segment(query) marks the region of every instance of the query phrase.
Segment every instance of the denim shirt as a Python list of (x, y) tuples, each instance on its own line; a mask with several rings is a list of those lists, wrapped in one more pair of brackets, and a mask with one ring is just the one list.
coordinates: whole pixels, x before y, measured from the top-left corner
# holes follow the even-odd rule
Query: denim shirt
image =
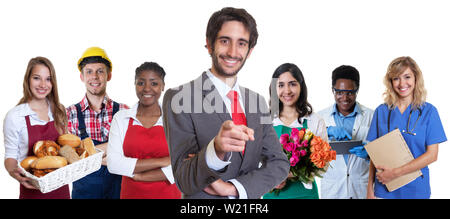
[[(345, 116), (339, 112), (337, 108), (337, 104), (334, 104), (333, 111), (332, 113), (337, 127), (343, 127), (350, 135), (352, 134), (352, 130), (354, 126), (355, 120), (358, 113), (362, 113), (360, 111), (359, 104), (355, 104), (354, 111), (346, 116)], [(348, 164), (348, 154), (344, 154), (344, 159), (346, 164)]]

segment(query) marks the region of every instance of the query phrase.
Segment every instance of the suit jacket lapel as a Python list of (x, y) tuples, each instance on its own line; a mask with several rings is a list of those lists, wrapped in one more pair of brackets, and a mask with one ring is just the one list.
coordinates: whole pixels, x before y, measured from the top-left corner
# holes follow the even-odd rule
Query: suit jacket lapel
[(212, 82), (209, 78), (205, 71), (201, 77), (202, 77), (202, 81), (201, 88), (202, 92), (203, 106), (202, 110), (206, 112), (207, 113), (211, 113), (215, 114), (221, 119), (222, 123), (227, 120), (231, 120), (232, 119), (228, 111), (227, 110), (222, 98)]
[[(197, 87), (201, 84), (196, 85), (196, 89), (201, 89), (202, 93), (203, 100), (203, 110), (207, 113), (212, 113), (217, 115), (222, 122), (222, 123), (228, 120), (232, 120), (232, 119), (224, 103), (222, 98), (212, 82), (207, 75), (205, 71), (198, 80), (202, 80), (201, 87)], [(249, 96), (249, 91), (245, 88), (240, 86), (241, 93), (245, 107), (245, 111), (247, 123), (247, 127), (251, 128), (255, 130), (258, 124), (258, 118), (256, 113), (250, 113), (249, 106), (250, 105), (248, 100)], [(246, 146), (245, 153), (249, 152), (251, 155), (251, 150), (254, 149), (254, 141), (247, 141)], [(239, 154), (240, 158), (245, 160), (241, 151), (233, 154)], [(251, 160), (251, 158), (247, 158), (246, 160)], [(252, 157), (248, 156), (246, 157)]]
[[(250, 104), (249, 104), (252, 100), (248, 99), (250, 98), (249, 94), (249, 90), (245, 88), (240, 86), (240, 89), (243, 100), (245, 106), (244, 108), (246, 116), (247, 124), (247, 126), (255, 131), (258, 125), (258, 119), (257, 114), (252, 111), (250, 111)], [(255, 146), (255, 141), (250, 141), (250, 140), (246, 142), (245, 152), (244, 156), (243, 156), (241, 151), (239, 154), (244, 157), (243, 158), (243, 165), (250, 160), (252, 160), (252, 156), (246, 156), (246, 154), (252, 154), (252, 150), (254, 150), (256, 145)]]
[[(201, 77), (202, 82), (201, 86), (203, 87), (197, 88), (202, 90), (203, 100), (204, 100), (203, 105), (203, 110), (207, 113), (209, 113), (216, 114), (221, 121), (221, 124), (226, 121), (228, 120), (232, 120), (230, 111), (229, 113), (223, 101), (223, 100), (218, 91), (215, 87), (213, 83), (209, 78), (205, 71)], [(239, 153), (240, 152), (232, 154), (239, 154), (241, 161), (243, 157), (241, 152)]]

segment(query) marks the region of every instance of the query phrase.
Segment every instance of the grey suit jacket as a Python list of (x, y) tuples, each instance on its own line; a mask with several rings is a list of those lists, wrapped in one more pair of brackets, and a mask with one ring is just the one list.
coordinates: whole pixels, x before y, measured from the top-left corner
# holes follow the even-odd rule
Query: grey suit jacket
[[(176, 184), (183, 193), (185, 198), (228, 198), (224, 197), (212, 196), (202, 190), (213, 182), (220, 178), (225, 181), (235, 179), (241, 183), (246, 190), (248, 198), (259, 198), (281, 182), (287, 177), (289, 170), (289, 163), (286, 156), (282, 151), (278, 138), (272, 126), (269, 112), (264, 98), (258, 94), (244, 87), (240, 87), (244, 100), (245, 110), (248, 127), (254, 130), (255, 141), (248, 141), (246, 145), (245, 154), (238, 152), (232, 152), (231, 163), (226, 167), (218, 171), (213, 170), (208, 167), (205, 154), (207, 146), (218, 133), (223, 122), (231, 119), (221, 97), (205, 72), (201, 76), (194, 80), (177, 88), (173, 88), (166, 91), (163, 101), (163, 116), (165, 132), (169, 147), (172, 167)], [(188, 154), (197, 154), (192, 158), (187, 160)], [(264, 164), (258, 168), (260, 162)]]

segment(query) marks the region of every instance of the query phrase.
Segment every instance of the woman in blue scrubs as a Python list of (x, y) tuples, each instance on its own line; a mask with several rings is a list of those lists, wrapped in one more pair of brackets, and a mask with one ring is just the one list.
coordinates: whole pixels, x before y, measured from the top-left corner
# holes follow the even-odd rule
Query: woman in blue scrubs
[[(409, 57), (399, 57), (391, 62), (384, 79), (386, 90), (384, 94), (384, 99), (385, 103), (380, 105), (375, 111), (367, 138), (368, 141), (372, 141), (397, 128), (400, 130), (414, 158), (411, 162), (397, 168), (390, 169), (383, 166), (376, 166), (371, 162), (369, 175), (369, 179), (367, 193), (367, 198), (378, 198), (409, 199), (417, 198), (422, 199), (426, 199), (430, 198), (431, 191), (428, 165), (437, 160), (438, 154), (438, 144), (447, 140), (437, 109), (431, 104), (425, 101), (426, 97), (426, 92), (421, 71), (415, 61)], [(413, 181), (398, 189), (391, 192), (388, 191), (385, 184), (398, 177), (417, 170), (421, 170), (423, 175), (417, 178)]]

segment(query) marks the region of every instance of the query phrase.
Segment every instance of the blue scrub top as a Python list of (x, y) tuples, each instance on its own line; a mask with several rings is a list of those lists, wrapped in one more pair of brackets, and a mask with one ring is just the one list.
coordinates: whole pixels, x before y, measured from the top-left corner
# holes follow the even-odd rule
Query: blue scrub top
[[(400, 130), (411, 152), (415, 159), (426, 152), (426, 147), (430, 145), (441, 143), (447, 141), (445, 133), (437, 110), (432, 104), (425, 102), (421, 107), (422, 113), (420, 117), (419, 109), (412, 109), (412, 104), (401, 114), (397, 106), (391, 110), (390, 123), (390, 130), (388, 130), (388, 117), (389, 109), (387, 105), (383, 104), (377, 107), (374, 113), (371, 125), (367, 137), (367, 141), (372, 141), (380, 137), (397, 128)], [(417, 178), (410, 183), (390, 193), (386, 187), (375, 178), (375, 196), (380, 198), (409, 199), (415, 198), (424, 199), (430, 198), (431, 191), (429, 181), (429, 170), (427, 166), (421, 169), (423, 176)], [(413, 110), (409, 124), (409, 131), (417, 134), (414, 135), (402, 132), (408, 130), (407, 125), (411, 110)], [(417, 126), (413, 127), (417, 120)]]

